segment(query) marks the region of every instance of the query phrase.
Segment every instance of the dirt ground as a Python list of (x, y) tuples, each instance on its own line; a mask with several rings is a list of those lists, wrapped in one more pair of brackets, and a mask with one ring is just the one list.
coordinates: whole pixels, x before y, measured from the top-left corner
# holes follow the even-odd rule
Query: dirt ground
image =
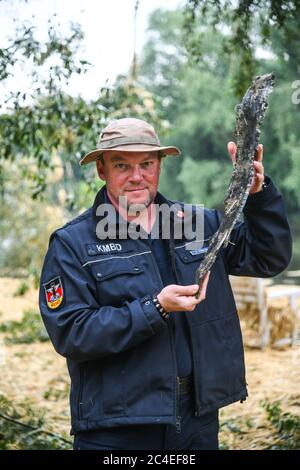
[[(284, 411), (290, 411), (298, 415), (300, 414), (300, 343), (283, 350), (245, 350), (249, 398), (242, 404), (238, 403), (228, 406), (221, 410), (221, 426), (220, 439), (226, 448), (233, 449), (262, 449), (272, 442), (274, 432), (267, 421), (265, 412), (261, 405), (262, 401), (267, 400), (271, 402), (279, 400)], [(0, 338), (0, 393), (18, 402), (28, 398), (33, 406), (45, 408), (47, 412), (47, 424), (54, 430), (68, 437), (70, 420), (69, 415), (68, 394), (69, 380), (64, 358), (60, 357), (54, 350), (50, 342), (12, 345), (4, 345), (2, 332)], [(12, 296), (22, 281), (18, 279), (0, 278), (1, 313), (0, 323), (9, 320), (20, 320), (25, 309), (32, 308), (37, 309), (37, 291), (32, 288), (22, 297)]]

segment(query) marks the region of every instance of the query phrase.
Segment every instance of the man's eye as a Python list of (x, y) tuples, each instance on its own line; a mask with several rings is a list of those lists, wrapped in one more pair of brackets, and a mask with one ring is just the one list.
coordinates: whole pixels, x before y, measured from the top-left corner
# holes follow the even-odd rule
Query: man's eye
[(142, 166), (142, 167), (146, 169), (151, 167), (153, 163), (152, 161), (147, 161), (143, 163)]
[(127, 165), (123, 163), (119, 163), (115, 165), (115, 168), (122, 169), (120, 170), (125, 170), (127, 167)]

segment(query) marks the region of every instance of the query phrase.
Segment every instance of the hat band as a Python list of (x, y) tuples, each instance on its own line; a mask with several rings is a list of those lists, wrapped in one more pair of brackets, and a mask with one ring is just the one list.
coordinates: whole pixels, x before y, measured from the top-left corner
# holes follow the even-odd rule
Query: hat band
[(112, 139), (103, 141), (99, 141), (97, 147), (99, 149), (106, 149), (116, 147), (120, 145), (135, 144), (146, 144), (151, 145), (160, 146), (160, 142), (157, 138), (143, 137), (119, 137)]

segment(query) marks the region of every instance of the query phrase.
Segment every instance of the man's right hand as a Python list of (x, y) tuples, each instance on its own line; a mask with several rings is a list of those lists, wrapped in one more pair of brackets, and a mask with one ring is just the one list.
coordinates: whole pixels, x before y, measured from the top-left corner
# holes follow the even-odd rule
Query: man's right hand
[(199, 291), (199, 286), (196, 284), (192, 285), (184, 286), (173, 284), (164, 287), (161, 291), (157, 296), (158, 299), (163, 308), (168, 312), (183, 311), (193, 311), (200, 302), (205, 299), (206, 295), (206, 290), (209, 278), (209, 273), (207, 273), (203, 282), (201, 292), (198, 299), (195, 298), (195, 294)]

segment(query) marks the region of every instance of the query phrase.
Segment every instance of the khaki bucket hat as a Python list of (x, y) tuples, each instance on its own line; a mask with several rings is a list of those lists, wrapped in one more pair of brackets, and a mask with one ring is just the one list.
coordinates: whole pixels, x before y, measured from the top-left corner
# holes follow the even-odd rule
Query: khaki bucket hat
[(173, 146), (161, 146), (157, 135), (153, 127), (145, 121), (134, 118), (123, 118), (111, 122), (101, 133), (98, 140), (97, 149), (93, 150), (84, 156), (84, 158), (80, 161), (80, 165), (84, 165), (96, 160), (102, 155), (104, 151), (114, 151), (119, 150), (125, 152), (143, 152), (160, 151), (162, 156), (169, 155), (180, 155), (179, 149)]

